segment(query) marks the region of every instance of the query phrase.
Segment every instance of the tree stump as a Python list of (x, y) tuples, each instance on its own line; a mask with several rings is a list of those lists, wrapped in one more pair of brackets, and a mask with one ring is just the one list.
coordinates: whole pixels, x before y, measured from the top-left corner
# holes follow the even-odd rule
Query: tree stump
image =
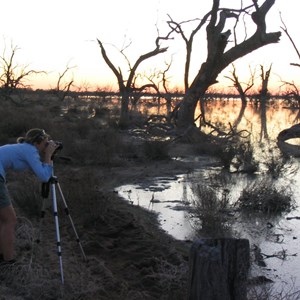
[(223, 239), (201, 239), (194, 242), (190, 251), (190, 267), (189, 290), (189, 300), (243, 300), (247, 299), (247, 278), (250, 265), (250, 252), (249, 241), (244, 239), (221, 238)]

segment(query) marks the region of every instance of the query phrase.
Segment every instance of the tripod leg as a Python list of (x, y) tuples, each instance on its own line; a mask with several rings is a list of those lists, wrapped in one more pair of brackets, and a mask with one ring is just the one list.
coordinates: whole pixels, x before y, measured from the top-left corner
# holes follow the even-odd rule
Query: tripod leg
[(76, 240), (79, 245), (80, 248), (83, 256), (84, 260), (87, 261), (87, 259), (83, 248), (77, 232), (72, 218), (69, 212), (69, 210), (66, 201), (59, 183), (57, 181), (57, 186), (62, 200), (64, 205), (65, 209), (64, 208), (66, 214), (69, 218), (71, 224), (76, 237)]
[(61, 279), (62, 284), (64, 284), (64, 277), (63, 270), (62, 257), (61, 244), (59, 226), (58, 216), (57, 207), (56, 192), (55, 187), (55, 183), (51, 184), (51, 190), (53, 205), (53, 211), (55, 222), (56, 233), (57, 247), (57, 255), (58, 253), (60, 267)]

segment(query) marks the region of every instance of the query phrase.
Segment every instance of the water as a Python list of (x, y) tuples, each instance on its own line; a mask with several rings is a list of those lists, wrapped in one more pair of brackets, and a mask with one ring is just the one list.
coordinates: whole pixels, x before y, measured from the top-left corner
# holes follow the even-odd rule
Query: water
[[(193, 202), (197, 196), (194, 192), (195, 186), (201, 182), (219, 192), (219, 197), (226, 188), (226, 196), (231, 204), (235, 203), (248, 183), (260, 177), (259, 173), (255, 178), (244, 174), (231, 174), (222, 172), (222, 168), (216, 167), (215, 163), (207, 164), (207, 157), (200, 156), (195, 159), (205, 162), (202, 167), (189, 174), (181, 174), (171, 177), (160, 177), (133, 185), (126, 185), (116, 188), (120, 195), (132, 204), (141, 206), (157, 213), (161, 226), (167, 233), (180, 240), (192, 240), (204, 233), (199, 228), (199, 221), (193, 213)], [(251, 248), (260, 247), (266, 266), (262, 267), (252, 263), (252, 275), (263, 275), (274, 281), (274, 287), (279, 290), (284, 289), (300, 290), (300, 217), (300, 193), (299, 189), (300, 181), (299, 160), (293, 159), (291, 166), (285, 171), (294, 170), (289, 176), (287, 172), (276, 181), (291, 191), (297, 207), (290, 212), (277, 217), (248, 215), (242, 215), (233, 209), (229, 212), (230, 235), (239, 238), (249, 238)], [(254, 106), (248, 106), (238, 127), (241, 130), (245, 129), (251, 132), (251, 137), (258, 159), (263, 160), (269, 155), (277, 151), (275, 141), (277, 136), (280, 131), (295, 124), (298, 111), (285, 109), (283, 102), (278, 101), (275, 105), (268, 107), (264, 118)], [(207, 110), (207, 119), (215, 124), (227, 126), (229, 122), (233, 124), (239, 113), (240, 102), (232, 101), (209, 103)], [(261, 142), (267, 146), (268, 151), (262, 151)]]

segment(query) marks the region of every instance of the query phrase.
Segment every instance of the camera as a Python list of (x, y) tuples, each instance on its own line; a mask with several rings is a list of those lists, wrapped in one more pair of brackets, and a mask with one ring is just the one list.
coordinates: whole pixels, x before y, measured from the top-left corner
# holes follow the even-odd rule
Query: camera
[[(53, 141), (56, 145), (57, 147), (55, 151), (55, 152), (63, 149), (63, 145), (62, 142), (58, 141)], [(48, 141), (47, 145), (47, 147), (49, 143)]]
[(63, 149), (63, 143), (59, 141), (54, 141), (54, 142), (57, 146), (56, 151), (58, 151)]
[[(54, 158), (55, 154), (59, 151), (63, 149), (63, 145), (62, 142), (58, 141), (53, 141), (56, 145), (57, 147), (51, 157), (52, 161)], [(47, 146), (49, 143), (48, 141)]]

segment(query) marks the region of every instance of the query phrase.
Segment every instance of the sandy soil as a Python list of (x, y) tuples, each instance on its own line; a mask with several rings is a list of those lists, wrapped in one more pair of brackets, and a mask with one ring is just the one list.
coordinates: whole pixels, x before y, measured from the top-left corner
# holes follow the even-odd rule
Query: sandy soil
[[(54, 219), (51, 213), (47, 212), (43, 222), (41, 243), (37, 244), (31, 240), (39, 227), (38, 220), (29, 220), (18, 213), (18, 221), (16, 249), (19, 264), (0, 268), (0, 299), (12, 300), (17, 299), (116, 299), (128, 300), (141, 299), (185, 299), (188, 287), (188, 260), (190, 243), (177, 241), (172, 238), (160, 229), (155, 215), (140, 208), (130, 205), (119, 197), (113, 188), (125, 183), (133, 183), (153, 176), (174, 174), (189, 171), (195, 168), (195, 164), (171, 160), (138, 165), (134, 164), (109, 169), (101, 168), (97, 171), (101, 179), (101, 192), (110, 204), (99, 218), (89, 222), (81, 217), (79, 210), (71, 214), (87, 261), (84, 260), (69, 219), (65, 216), (59, 217), (62, 246), (62, 256), (64, 280), (62, 285), (58, 257), (56, 252)], [(64, 172), (71, 166), (63, 166)], [(72, 212), (72, 207), (69, 203), (69, 207)]]

